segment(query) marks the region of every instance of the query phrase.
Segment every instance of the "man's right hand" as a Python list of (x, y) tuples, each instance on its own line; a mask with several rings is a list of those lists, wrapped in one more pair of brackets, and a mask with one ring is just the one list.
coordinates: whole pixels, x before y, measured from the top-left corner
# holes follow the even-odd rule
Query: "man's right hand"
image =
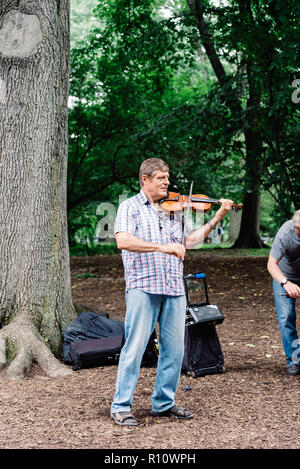
[(170, 243), (168, 244), (160, 245), (160, 252), (162, 252), (166, 254), (174, 255), (183, 261), (184, 259), (186, 249), (185, 246), (179, 243)]
[(290, 297), (292, 298), (296, 298), (300, 297), (300, 287), (296, 284), (290, 281), (288, 281), (284, 286), (284, 288), (287, 292)]

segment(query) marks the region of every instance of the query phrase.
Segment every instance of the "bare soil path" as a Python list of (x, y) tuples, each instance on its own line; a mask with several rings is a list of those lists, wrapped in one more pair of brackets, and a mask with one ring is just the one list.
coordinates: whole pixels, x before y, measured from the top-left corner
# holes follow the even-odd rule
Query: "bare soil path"
[[(286, 374), (285, 363), (272, 295), (270, 278), (266, 268), (267, 259), (263, 257), (230, 257), (230, 251), (226, 251), (226, 255), (216, 252), (208, 254), (204, 252), (188, 254), (185, 263), (185, 274), (202, 270), (207, 274), (211, 302), (219, 305), (225, 315), (225, 320), (217, 329), (225, 360), (226, 372), (221, 375), (214, 375), (196, 379), (182, 375), (177, 394), (177, 403), (184, 406), (195, 414), (194, 419), (185, 422), (166, 418), (157, 418), (150, 416), (151, 405), (150, 400), (154, 384), (156, 369), (142, 368), (134, 399), (134, 412), (140, 423), (137, 428), (124, 428), (116, 426), (109, 416), (109, 409), (114, 390), (117, 366), (95, 368), (75, 372), (70, 376), (56, 379), (47, 377), (35, 365), (23, 381), (15, 382), (7, 380), (5, 369), (0, 372), (0, 449), (7, 449), (166, 449), (243, 448), (293, 449), (299, 447), (299, 422), (300, 382), (298, 377), (291, 377)], [(107, 311), (112, 319), (124, 319), (125, 310), (123, 269), (120, 255), (71, 258), (72, 284), (74, 301), (99, 312)], [(185, 391), (187, 384), (191, 389)]]

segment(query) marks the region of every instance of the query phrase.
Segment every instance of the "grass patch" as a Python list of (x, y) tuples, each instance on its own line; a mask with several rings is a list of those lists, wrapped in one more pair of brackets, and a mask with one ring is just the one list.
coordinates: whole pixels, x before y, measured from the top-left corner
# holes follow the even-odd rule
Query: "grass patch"
[(105, 255), (109, 255), (119, 253), (120, 251), (117, 247), (116, 243), (100, 243), (102, 244), (96, 246), (80, 245), (79, 244), (75, 246), (70, 247), (70, 256), (84, 256)]
[(82, 274), (78, 274), (77, 273), (76, 278), (98, 278), (98, 275), (93, 273), (83, 273)]
[(236, 257), (268, 257), (271, 249), (271, 247), (263, 248), (247, 248), (249, 249), (239, 248), (241, 249), (232, 248), (233, 244), (220, 243), (222, 244), (204, 244), (197, 249), (187, 251), (196, 253), (198, 252), (215, 253), (219, 255), (229, 256)]
[[(188, 250), (187, 255), (195, 253), (200, 253), (202, 252), (207, 253), (211, 252), (213, 254), (236, 257), (244, 257), (248, 256), (255, 257), (268, 257), (270, 252), (271, 248), (253, 249), (233, 249), (231, 246), (234, 244), (222, 243), (220, 244), (204, 244), (200, 247), (198, 249)], [(73, 247), (70, 247), (70, 256), (83, 256), (106, 255), (116, 254), (121, 252), (117, 247), (116, 243), (101, 243), (100, 245), (96, 246), (77, 245)]]

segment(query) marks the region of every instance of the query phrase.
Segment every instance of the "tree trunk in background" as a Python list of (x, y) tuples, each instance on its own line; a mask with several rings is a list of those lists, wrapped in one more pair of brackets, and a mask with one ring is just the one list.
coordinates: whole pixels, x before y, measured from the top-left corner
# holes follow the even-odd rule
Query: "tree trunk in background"
[(237, 239), (239, 235), (241, 223), (242, 214), (242, 210), (235, 212), (232, 209), (229, 213), (230, 219), (230, 226), (229, 237), (227, 241), (228, 243), (235, 242)]
[(2, 0), (0, 7), (0, 224), (0, 353), (1, 366), (5, 365), (5, 349), (10, 355), (11, 362), (7, 370), (8, 376), (14, 379), (21, 379), (34, 360), (51, 376), (69, 374), (69, 369), (60, 363), (53, 354), (58, 355), (61, 349), (63, 328), (76, 316), (71, 295), (69, 257), (67, 232), (66, 195), (68, 134), (67, 112), (69, 67), (69, 0), (41, 0), (33, 2), (29, 0)]
[(247, 101), (247, 113), (248, 129), (244, 131), (246, 152), (245, 176), (248, 180), (248, 185), (252, 190), (244, 196), (244, 205), (239, 236), (232, 248), (261, 248), (266, 247), (259, 234), (260, 220), (260, 190), (259, 175), (261, 170), (259, 157), (262, 153), (262, 148), (261, 137), (259, 133), (256, 129), (257, 125), (257, 112), (259, 108), (261, 99), (259, 86), (256, 83), (256, 77), (249, 62), (247, 65), (247, 79), (249, 94)]
[[(240, 248), (260, 248), (264, 246), (259, 234), (260, 203), (258, 171), (259, 167), (259, 157), (262, 149), (260, 136), (251, 130), (253, 115), (256, 111), (255, 106), (259, 105), (258, 88), (255, 87), (255, 77), (248, 63), (247, 74), (249, 90), (249, 97), (247, 105), (250, 111), (248, 117), (250, 124), (249, 129), (244, 130), (246, 153), (246, 162), (245, 169), (248, 182), (247, 186), (251, 192), (246, 194), (243, 201), (243, 209), (240, 233), (233, 247)], [(233, 116), (237, 118), (241, 116), (243, 111), (242, 107), (238, 98), (233, 91), (229, 93), (228, 77), (216, 51), (213, 40), (205, 22), (201, 0), (187, 0), (187, 3), (197, 22), (197, 26), (202, 43), (215, 74), (221, 87), (227, 85), (227, 93), (224, 92), (224, 99)]]
[(232, 248), (260, 248), (265, 246), (261, 239), (259, 233), (259, 224), (260, 204), (260, 200), (259, 193), (253, 191), (253, 192), (246, 194), (244, 198), (244, 204), (241, 222), (239, 235)]

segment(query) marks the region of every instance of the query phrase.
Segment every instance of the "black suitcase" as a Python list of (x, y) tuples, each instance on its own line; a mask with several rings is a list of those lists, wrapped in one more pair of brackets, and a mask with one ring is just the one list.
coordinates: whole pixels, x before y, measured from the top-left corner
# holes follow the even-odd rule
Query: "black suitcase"
[(108, 314), (106, 313), (99, 314), (94, 312), (81, 312), (77, 318), (73, 322), (66, 326), (63, 332), (64, 338), (62, 349), (64, 363), (68, 365), (72, 365), (72, 360), (70, 359), (69, 352), (71, 343), (78, 341), (97, 339), (100, 339), (111, 336), (119, 336), (124, 335), (124, 323), (116, 320), (110, 319)]
[(195, 377), (199, 377), (211, 374), (225, 373), (224, 358), (215, 326), (208, 324), (191, 324), (186, 325), (185, 334), (185, 349), (182, 367), (182, 373)]
[[(181, 372), (197, 377), (213, 374), (224, 373), (225, 369), (224, 362), (224, 358), (215, 325), (223, 322), (224, 316), (217, 305), (211, 305), (209, 301), (205, 274), (201, 273), (195, 273), (184, 277), (185, 290), (187, 301), (185, 336), (185, 349)], [(191, 303), (191, 299), (194, 295), (193, 292), (198, 292), (204, 286), (205, 292), (205, 302), (199, 303)]]
[[(121, 350), (124, 344), (124, 335), (118, 335), (95, 339), (91, 339), (75, 341), (70, 344), (68, 355), (70, 363), (75, 371), (85, 368), (110, 365), (115, 365), (118, 363)], [(151, 335), (142, 359), (141, 366), (144, 367), (154, 367), (157, 365), (158, 353), (155, 329)]]
[(109, 336), (104, 338), (74, 341), (70, 345), (69, 352), (69, 356), (73, 365), (73, 370), (78, 370), (84, 368), (88, 368), (97, 366), (114, 365), (118, 363), (119, 356), (124, 342), (123, 335), (118, 336)]

